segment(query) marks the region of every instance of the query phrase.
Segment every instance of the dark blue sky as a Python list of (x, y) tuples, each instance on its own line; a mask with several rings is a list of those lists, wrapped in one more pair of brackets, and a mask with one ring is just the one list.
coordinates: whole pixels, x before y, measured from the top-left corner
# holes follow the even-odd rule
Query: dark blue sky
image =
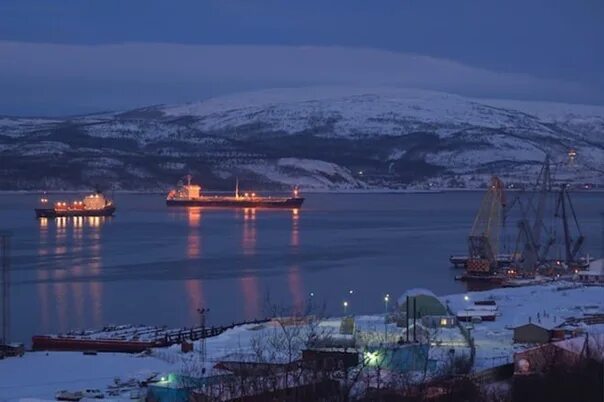
[(538, 78), (575, 82), (604, 91), (604, 0), (441, 0), (397, 0), (367, 1), (309, 0), (297, 1), (275, 0), (194, 0), (186, 1), (156, 0), (0, 0), (0, 41), (92, 45), (131, 42), (232, 45), (237, 44), (338, 46), (376, 48), (453, 60), (470, 66), (501, 72), (528, 74)]

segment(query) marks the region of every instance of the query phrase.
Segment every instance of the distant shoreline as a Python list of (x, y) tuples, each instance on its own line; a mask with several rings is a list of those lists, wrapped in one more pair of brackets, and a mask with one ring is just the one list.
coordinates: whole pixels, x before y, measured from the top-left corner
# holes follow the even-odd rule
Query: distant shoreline
[[(478, 192), (482, 193), (486, 191), (486, 188), (471, 188), (467, 189), (457, 188), (441, 188), (432, 190), (408, 189), (336, 189), (332, 190), (326, 189), (310, 189), (306, 190), (302, 189), (302, 196), (305, 194), (404, 194), (434, 194), (445, 193), (468, 192)], [(81, 189), (83, 190), (58, 190), (54, 191), (34, 190), (0, 190), (0, 195), (16, 195), (51, 194), (80, 194), (89, 192), (92, 190)], [(156, 195), (166, 195), (167, 191), (123, 190), (107, 191), (106, 194), (113, 194)], [(574, 193), (604, 193), (604, 188), (598, 188), (589, 190), (577, 189), (570, 190)], [(289, 193), (286, 190), (280, 191), (269, 190), (265, 191), (258, 191), (265, 194), (276, 194)], [(208, 194), (232, 194), (232, 191), (207, 191)], [(519, 192), (525, 190), (519, 189), (506, 189), (505, 192)]]

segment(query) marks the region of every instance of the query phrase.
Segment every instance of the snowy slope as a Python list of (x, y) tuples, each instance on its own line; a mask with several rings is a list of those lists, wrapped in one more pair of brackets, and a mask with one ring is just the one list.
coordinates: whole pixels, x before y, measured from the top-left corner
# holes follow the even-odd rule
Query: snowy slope
[[(520, 184), (532, 182), (546, 153), (552, 154), (561, 178), (578, 185), (588, 183), (604, 185), (604, 106), (598, 106), (469, 98), (440, 92), (399, 88), (316, 87), (268, 90), (220, 97), (190, 104), (151, 106), (131, 111), (62, 119), (0, 119), (0, 152), (10, 169), (0, 172), (0, 188), (43, 188), (57, 179), (67, 187), (82, 187), (104, 183), (124, 188), (163, 189), (189, 171), (209, 188), (231, 188), (234, 175), (268, 188), (287, 188), (296, 183), (310, 189), (346, 189), (442, 187), (481, 187), (492, 174), (501, 176), (509, 183)], [(570, 148), (577, 150), (577, 160), (568, 164), (567, 155)], [(70, 171), (60, 167), (72, 166)]]

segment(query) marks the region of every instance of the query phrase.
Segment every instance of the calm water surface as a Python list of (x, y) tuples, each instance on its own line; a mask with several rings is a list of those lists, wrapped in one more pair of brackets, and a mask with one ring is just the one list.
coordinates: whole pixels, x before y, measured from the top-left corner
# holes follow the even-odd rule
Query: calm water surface
[[(313, 304), (324, 304), (329, 313), (341, 313), (343, 300), (349, 301), (349, 311), (359, 313), (384, 311), (383, 297), (387, 292), (396, 297), (410, 287), (428, 287), (438, 294), (463, 291), (463, 284), (453, 279), (458, 272), (449, 267), (448, 255), (464, 251), (466, 237), (483, 194), (473, 192), (429, 194), (308, 194), (304, 207), (298, 214), (288, 211), (257, 211), (182, 209), (167, 208), (161, 195), (117, 195), (117, 215), (111, 219), (87, 218), (38, 221), (32, 216), (38, 195), (0, 194), (0, 229), (12, 230), (12, 337), (26, 342), (32, 334), (102, 326), (111, 323), (165, 324), (176, 327), (197, 324), (196, 309), (201, 306), (210, 307), (209, 323), (217, 324), (265, 316), (268, 298), (272, 304), (301, 309), (312, 299)], [(604, 205), (602, 193), (581, 193), (573, 198), (584, 230), (588, 237), (587, 250), (593, 254), (601, 253), (601, 211)]]

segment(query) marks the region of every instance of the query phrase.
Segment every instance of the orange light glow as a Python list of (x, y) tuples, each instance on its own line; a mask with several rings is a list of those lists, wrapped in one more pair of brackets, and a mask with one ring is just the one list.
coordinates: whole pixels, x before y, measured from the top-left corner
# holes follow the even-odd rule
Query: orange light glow
[[(97, 279), (96, 279), (89, 282), (89, 293), (92, 305), (92, 323), (94, 327), (98, 327), (102, 326), (103, 318), (103, 282)], [(96, 237), (93, 241), (90, 251), (94, 259), (88, 266), (90, 273), (94, 278), (98, 278), (100, 276), (102, 269), (102, 258), (100, 237)]]
[(298, 222), (299, 218), (298, 211), (297, 209), (293, 209), (292, 212), (292, 218), (291, 239), (291, 246), (295, 248), (299, 247), (299, 235)]
[(258, 317), (260, 313), (260, 307), (259, 288), (257, 277), (252, 276), (241, 277), (240, 282), (242, 287), (244, 298), (244, 304), (245, 318), (249, 320), (254, 319)]
[(287, 278), (288, 276), (288, 284), (293, 304), (294, 312), (299, 314), (302, 313), (304, 306), (304, 294), (305, 294), (302, 283), (299, 267), (295, 265), (289, 268)]
[(199, 226), (201, 219), (201, 208), (197, 207), (198, 208), (188, 208), (187, 211), (187, 215), (188, 223), (190, 227), (195, 227)]
[(242, 243), (243, 251), (245, 255), (255, 255), (256, 238), (255, 215), (255, 208), (244, 208), (244, 215), (243, 234)]
[(185, 281), (185, 292), (187, 296), (189, 303), (189, 309), (191, 323), (192, 322), (198, 323), (199, 318), (199, 314), (196, 310), (205, 305), (205, 302), (203, 294), (203, 284), (201, 280), (193, 279), (189, 279)]

